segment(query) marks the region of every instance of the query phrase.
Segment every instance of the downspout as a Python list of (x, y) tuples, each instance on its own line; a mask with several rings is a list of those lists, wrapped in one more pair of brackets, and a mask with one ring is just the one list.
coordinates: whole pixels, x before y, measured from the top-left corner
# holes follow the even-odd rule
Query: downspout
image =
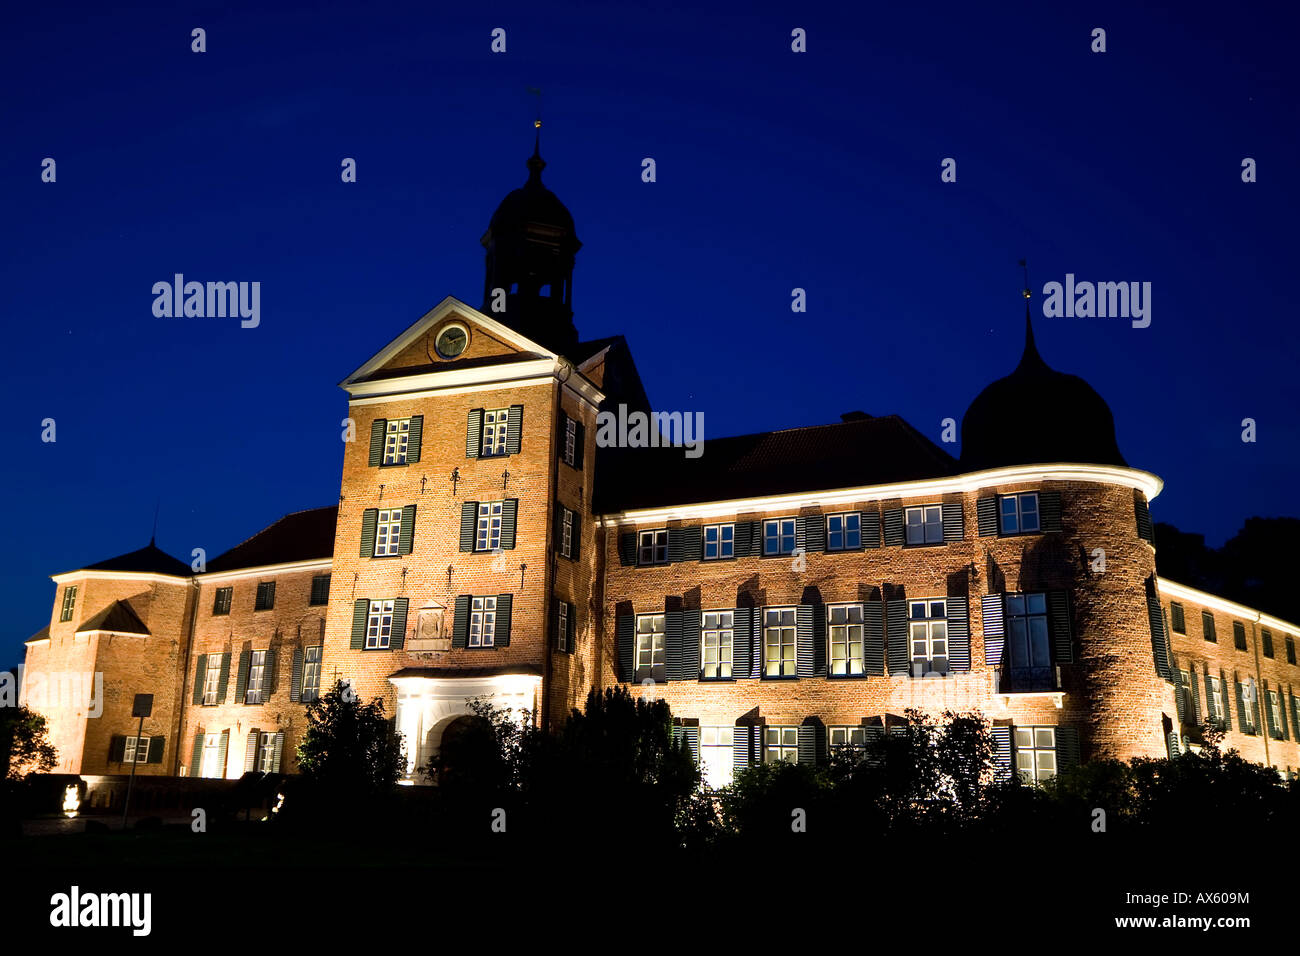
[(178, 708), (177, 727), (174, 737), (175, 744), (172, 764), (173, 768), (172, 776), (178, 776), (183, 743), (182, 739), (185, 727), (185, 702), (187, 698), (187, 685), (192, 657), (197, 618), (197, 599), (200, 588), (197, 578), (191, 576), (192, 595), (185, 655), (185, 664), (182, 670), (181, 691)]
[(557, 359), (554, 371), (555, 378), (553, 408), (555, 413), (549, 424), (548, 451), (550, 463), (546, 509), (545, 537), (542, 544), (546, 556), (542, 614), (543, 619), (542, 636), (542, 663), (543, 677), (541, 689), (540, 724), (544, 730), (550, 731), (550, 698), (553, 669), (550, 627), (550, 610), (553, 598), (557, 565), (557, 557), (551, 545), (554, 537), (555, 505), (558, 494), (558, 478), (559, 466), (556, 440), (562, 396), (563, 382), (559, 376), (565, 368), (571, 373), (571, 368), (564, 359)]
[(1263, 696), (1258, 630), (1258, 626), (1262, 617), (1262, 612), (1256, 610), (1256, 617), (1252, 623), (1252, 631), (1255, 665), (1255, 699), (1259, 706), (1260, 724), (1257, 729), (1263, 739), (1264, 745), (1265, 766), (1272, 767), (1269, 751), (1269, 736), (1268, 727), (1271, 717), (1268, 707), (1268, 702)]

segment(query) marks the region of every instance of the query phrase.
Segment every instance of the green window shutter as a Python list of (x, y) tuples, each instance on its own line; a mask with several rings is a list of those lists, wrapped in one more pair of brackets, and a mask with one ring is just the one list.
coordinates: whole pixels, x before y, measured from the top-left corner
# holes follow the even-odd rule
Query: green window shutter
[(257, 753), (260, 740), (260, 732), (257, 728), (253, 728), (247, 735), (246, 742), (244, 769), (245, 773), (251, 772), (257, 769)]
[(864, 620), (864, 673), (869, 676), (884, 676), (886, 672), (886, 660), (883, 604), (879, 601), (868, 601), (863, 604)]
[(494, 646), (499, 647), (509, 646), (512, 620), (512, 614), (513, 594), (498, 594), (497, 598), (494, 640)]
[(271, 773), (280, 773), (281, 771), (283, 748), (285, 735), (283, 731), (275, 733), (273, 759)]
[(1279, 737), (1282, 740), (1289, 740), (1290, 736), (1288, 726), (1287, 716), (1286, 695), (1283, 687), (1280, 683), (1275, 691), (1278, 697)]
[(411, 415), (408, 432), (406, 463), (410, 464), (419, 462), (421, 453), (423, 415)]
[(1167, 681), (1171, 680), (1170, 663), (1168, 652), (1168, 640), (1165, 631), (1164, 619), (1154, 578), (1147, 578), (1145, 584), (1149, 622), (1156, 674)]
[(466, 444), (466, 457), (471, 459), (479, 457), (481, 444), (482, 422), (484, 411), (483, 407), (469, 410), (467, 421)]
[(1197, 726), (1201, 724), (1201, 714), (1199, 684), (1195, 677), (1194, 664), (1189, 663), (1189, 681), (1190, 703), (1190, 721), (1192, 725)]
[(1080, 763), (1080, 754), (1079, 733), (1077, 728), (1072, 726), (1057, 726), (1056, 731), (1057, 765), (1058, 772), (1077, 767)]
[(825, 552), (827, 543), (826, 525), (827, 519), (821, 511), (814, 511), (804, 515), (800, 515), (798, 521), (803, 527), (803, 546), (806, 553)]
[(576, 653), (576, 605), (570, 602), (569, 606), (567, 622), (568, 627), (567, 640), (568, 653), (572, 654)]
[(394, 598), (394, 603), (389, 646), (391, 650), (403, 650), (408, 615), (409, 599), (405, 597)]
[(632, 682), (634, 674), (635, 622), (634, 616), (630, 614), (621, 614), (616, 616), (616, 635), (617, 669), (619, 682), (628, 683)]
[(1234, 679), (1236, 706), (1238, 718), (1238, 728), (1240, 733), (1245, 734), (1249, 734), (1246, 718), (1246, 714), (1242, 684)]
[(204, 732), (200, 729), (196, 734), (194, 739), (189, 770), (189, 776), (196, 777), (200, 775), (202, 760), (202, 755), (205, 737)]
[(585, 441), (585, 428), (582, 422), (577, 422), (575, 428), (575, 440), (574, 467), (578, 470), (582, 470), (584, 461)]
[(465, 648), (467, 644), (469, 618), (471, 599), (471, 595), (460, 595), (455, 598), (452, 640), (452, 648)]
[(362, 530), (360, 544), (360, 556), (364, 558), (373, 558), (374, 554), (378, 509), (368, 508), (363, 511)]
[(198, 654), (197, 657), (192, 700), (192, 704), (197, 706), (202, 704), (206, 674), (206, 670), (207, 654)]
[(368, 616), (369, 612), (369, 599), (355, 599), (350, 642), (350, 650), (361, 650), (365, 648), (365, 642)]
[(948, 659), (949, 669), (954, 672), (968, 672), (970, 668), (970, 656), (969, 609), (967, 596), (949, 596), (946, 601), (948, 647)]
[(571, 559), (575, 562), (579, 560), (581, 552), (582, 525), (580, 512), (572, 512)]
[[(701, 613), (697, 610), (682, 611), (681, 635), (681, 659), (679, 667), (679, 680), (696, 680), (700, 679), (701, 663), (700, 651), (701, 633)], [(733, 617), (733, 649), (735, 642)]]
[(893, 675), (910, 676), (911, 672), (908, 643), (907, 600), (897, 599), (886, 602), (886, 616), (887, 650), (889, 673)]
[(109, 763), (120, 763), (124, 761), (126, 736), (122, 735), (113, 735), (110, 739), (110, 744), (108, 756)]
[(807, 766), (816, 766), (818, 762), (818, 735), (819, 725), (812, 723), (805, 723), (798, 726), (796, 739), (797, 745), (797, 755), (798, 763)]
[(752, 617), (753, 609), (746, 607), (733, 608), (732, 675), (733, 679), (746, 678), (750, 677), (751, 665), (751, 651), (753, 632)]
[(733, 730), (733, 773), (748, 768), (751, 764), (751, 729), (749, 725), (737, 724)]
[(954, 542), (964, 540), (964, 519), (962, 502), (944, 502), (941, 507), (943, 538), (944, 542)]
[(1213, 703), (1213, 682), (1207, 666), (1203, 672), (1204, 687), (1206, 706), (1206, 718), (1211, 722), (1217, 721), (1221, 715), (1216, 712)]
[(1224, 708), (1224, 712), (1220, 717), (1221, 726), (1226, 731), (1231, 731), (1231, 725), (1232, 708), (1231, 701), (1231, 686), (1227, 679), (1224, 671), (1220, 669), (1219, 673), (1221, 693)]
[(1146, 497), (1139, 491), (1134, 491), (1134, 497), (1136, 526), (1139, 537), (1149, 543), (1154, 543), (1154, 537), (1153, 526)]
[(237, 675), (235, 699), (234, 703), (241, 704), (245, 702), (251, 655), (250, 650), (245, 650), (240, 653)]
[(982, 624), (985, 653), (985, 665), (989, 668), (1002, 668), (1005, 647), (1004, 596), (1000, 594), (982, 595)]
[(513, 550), (516, 545), (516, 535), (518, 504), (518, 499), (514, 498), (504, 499), (502, 506), (502, 514), (500, 534), (500, 547), (504, 550)]
[(231, 661), (231, 652), (227, 651), (222, 654), (219, 676), (218, 687), (218, 704), (222, 704), (226, 703)]
[(153, 736), (149, 738), (148, 750), (146, 762), (150, 764), (162, 764), (165, 748), (165, 736)]
[(813, 619), (812, 623), (813, 633), (813, 677), (826, 677), (828, 673), (828, 641), (826, 608), (823, 603), (812, 604)]
[(1185, 615), (1183, 606), (1178, 602), (1170, 601), (1170, 621), (1173, 632), (1181, 634), (1186, 634)]
[(1047, 593), (1049, 617), (1049, 625), (1052, 653), (1055, 663), (1073, 663), (1073, 638), (1071, 624), (1068, 593), (1062, 590), (1054, 590)]
[(387, 420), (380, 417), (372, 422), (369, 455), (369, 466), (378, 466), (382, 464), (383, 458)]
[(412, 553), (414, 528), (416, 515), (416, 504), (404, 505), (402, 509), (399, 537), (399, 554), (406, 555)]
[(304, 667), (304, 655), (302, 647), (295, 647), (293, 651), (291, 670), (290, 697), (291, 702), (300, 702)]
[(884, 543), (885, 547), (894, 546), (902, 546), (905, 542), (903, 515), (903, 508), (894, 508), (883, 511), (884, 535)]
[(796, 609), (796, 675), (800, 678), (812, 678), (815, 672), (814, 645), (813, 607), (809, 604), (799, 604)]
[(1180, 724), (1186, 721), (1185, 687), (1183, 689), (1181, 678), (1181, 672), (1177, 669), (1176, 662), (1171, 668), (1171, 679), (1174, 686), (1176, 711)]
[(1208, 642), (1217, 642), (1217, 637), (1214, 619), (1211, 613), (1202, 611), (1203, 638)]
[(863, 511), (861, 515), (861, 527), (862, 543), (864, 548), (872, 549), (879, 548), (881, 544), (880, 516), (878, 511)]
[(622, 566), (632, 566), (636, 565), (637, 549), (637, 538), (635, 532), (624, 532), (619, 535), (618, 542), (619, 559)]
[(668, 528), (668, 535), (667, 554), (669, 563), (678, 563), (684, 561), (686, 557), (684, 536), (682, 527)]
[(1000, 782), (1004, 782), (1011, 779), (1013, 769), (1012, 750), (1012, 727), (1007, 725), (995, 725), (990, 730), (994, 745), (994, 779)]
[(682, 642), (683, 638), (682, 623), (682, 612), (678, 610), (665, 611), (665, 635), (664, 639), (665, 661), (664, 673), (666, 682), (684, 679), (681, 675), (682, 659)]
[(993, 536), (998, 534), (999, 524), (997, 496), (987, 496), (977, 499), (977, 530), (979, 536)]
[(218, 778), (224, 778), (226, 774), (227, 762), (227, 756), (230, 734), (230, 730), (226, 729), (222, 733), (220, 737), (218, 756)]
[(1039, 502), (1040, 530), (1045, 533), (1060, 532), (1062, 528), (1061, 496), (1059, 492), (1039, 492)]
[(275, 689), (275, 682), (278, 670), (278, 654), (279, 648), (278, 642), (267, 648), (261, 688), (264, 702), (269, 702), (269, 698)]
[(1257, 683), (1255, 693), (1251, 703), (1254, 719), (1253, 725), (1255, 729), (1255, 733), (1259, 734), (1261, 730), (1261, 721), (1260, 717), (1261, 705), (1261, 694)]
[(507, 414), (506, 454), (511, 455), (519, 454), (521, 449), (521, 428), (523, 405), (510, 405)]
[(464, 552), (473, 552), (475, 544), (475, 539), (478, 505), (478, 501), (466, 501), (462, 503), (461, 514), (459, 551)]

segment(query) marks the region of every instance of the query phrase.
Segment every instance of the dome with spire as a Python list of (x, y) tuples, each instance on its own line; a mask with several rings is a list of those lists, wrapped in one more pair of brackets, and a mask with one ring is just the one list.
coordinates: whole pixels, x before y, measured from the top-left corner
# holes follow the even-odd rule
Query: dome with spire
[(547, 164), (540, 155), (540, 140), (538, 136), (533, 155), (526, 162), (530, 177), (523, 186), (510, 192), (502, 201), (490, 219), (488, 231), (489, 235), (516, 229), (523, 224), (530, 222), (559, 228), (571, 234), (576, 243), (576, 231), (573, 217), (567, 208), (551, 190), (542, 184), (541, 175)]
[(1127, 466), (1116, 442), (1113, 415), (1104, 399), (1082, 378), (1054, 370), (1047, 365), (1037, 350), (1027, 305), (1025, 349), (1020, 361), (1013, 373), (990, 384), (973, 401), (963, 417), (961, 431), (961, 469), (967, 472), (1020, 464), (1075, 463)]

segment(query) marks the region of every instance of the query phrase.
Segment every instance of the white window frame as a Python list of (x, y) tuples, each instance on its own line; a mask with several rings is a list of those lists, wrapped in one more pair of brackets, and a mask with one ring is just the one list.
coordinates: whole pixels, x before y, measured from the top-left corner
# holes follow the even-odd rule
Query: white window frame
[(577, 423), (575, 419), (571, 418), (566, 415), (565, 422), (564, 449), (564, 462), (570, 466), (576, 466), (576, 433)]
[[(865, 629), (863, 605), (855, 603), (826, 605), (827, 636), (829, 641), (828, 656), (828, 676), (835, 677), (862, 676), (865, 672)], [(836, 648), (842, 648), (842, 655), (837, 662)]]
[[(797, 523), (794, 517), (784, 517), (783, 518), (765, 519), (763, 523), (763, 553), (765, 557), (785, 556), (792, 555), (797, 545)], [(775, 550), (769, 550), (769, 539), (774, 540), (775, 544)]]
[(664, 564), (668, 563), (668, 529), (653, 529), (638, 532), (637, 565), (642, 566)]
[[(947, 597), (908, 599), (907, 603), (909, 650), (913, 676), (922, 676), (933, 673), (946, 674), (950, 671), (950, 648), (946, 610)], [(918, 654), (918, 644), (922, 649), (922, 653)], [(935, 665), (942, 660), (942, 667)]]
[(394, 601), (388, 598), (387, 600), (371, 600), (367, 618), (365, 649), (388, 649), (391, 643)]
[(661, 613), (635, 615), (635, 642), (634, 679), (638, 682), (648, 678), (658, 681), (664, 680), (666, 663), (665, 650), (665, 615)]
[(398, 508), (378, 510), (375, 531), (375, 536), (373, 552), (374, 557), (392, 556), (400, 554), (400, 540), (402, 517), (402, 509)]
[(252, 650), (250, 655), (244, 704), (261, 704), (266, 702), (265, 684), (268, 650)]
[(218, 733), (206, 733), (204, 739), (204, 744), (201, 752), (199, 772), (197, 775), (207, 778), (224, 778), (225, 767), (217, 766), (220, 756), (220, 749), (222, 734)]
[(561, 555), (567, 558), (572, 558), (572, 549), (574, 525), (574, 511), (561, 506), (562, 513), (561, 520)]
[[(147, 762), (150, 737), (126, 736), (125, 741), (125, 746), (123, 758), (123, 762), (129, 764), (133, 762), (138, 764)], [(139, 741), (143, 741), (143, 749), (138, 747)]]
[[(734, 558), (735, 527), (734, 523), (722, 523), (704, 526), (702, 532), (702, 539), (703, 543), (702, 560), (721, 560)], [(709, 554), (711, 544), (715, 553)], [(710, 539), (711, 533), (713, 537), (712, 543)]]
[[(904, 522), (905, 544), (911, 546), (943, 543), (942, 505), (937, 504), (931, 505), (911, 506), (904, 509)], [(913, 528), (919, 529), (919, 540), (913, 540)], [(937, 537), (930, 541), (931, 529), (937, 529)], [(920, 515), (920, 522), (912, 522), (912, 515)]]
[(557, 601), (557, 644), (558, 650), (567, 652), (568, 648), (568, 633), (569, 607), (568, 602), (562, 601)]
[[(1011, 670), (1052, 668), (1050, 624), (1045, 592), (1017, 592), (1004, 595), (1005, 616), (1009, 666)], [(1031, 658), (1027, 661), (1018, 661), (1014, 655), (1019, 640), (1015, 630), (1016, 622), (1025, 622), (1025, 647)], [(1035, 638), (1033, 623), (1041, 620), (1042, 628), (1043, 648), (1045, 659), (1041, 664), (1033, 661)], [(1042, 599), (1043, 611), (1031, 610), (1031, 599)], [(1016, 613), (1013, 609), (1013, 602), (1023, 599), (1024, 613)]]
[(764, 727), (764, 736), (763, 761), (767, 763), (785, 762), (798, 763), (798, 726), (777, 725)]
[(219, 653), (207, 653), (202, 703), (203, 706), (213, 706), (218, 703), (220, 668), (223, 655)]
[(1271, 717), (1272, 729), (1271, 733), (1280, 733), (1282, 724), (1281, 694), (1275, 690), (1270, 690), (1266, 692), (1268, 695), (1268, 705)]
[(730, 609), (701, 612), (700, 660), (701, 668), (699, 676), (701, 680), (729, 680), (733, 677), (734, 629), (734, 611)]
[[(797, 612), (794, 606), (780, 606), (763, 608), (763, 677), (768, 678), (789, 678), (797, 676)], [(778, 650), (777, 660), (772, 659), (773, 646)]]
[(500, 548), (504, 501), (479, 502), (476, 523), (475, 552), (491, 552)]
[(865, 727), (861, 725), (827, 726), (827, 741), (829, 751), (835, 751), (861, 753), (865, 751), (866, 743)]
[(731, 783), (734, 766), (734, 742), (736, 730), (735, 725), (701, 725), (700, 729), (700, 768), (706, 783), (711, 787), (716, 789)]
[(407, 463), (409, 433), (411, 418), (389, 419), (386, 424), (383, 465), (403, 465)]
[[(862, 547), (862, 528), (861, 513), (856, 511), (826, 515), (826, 551), (848, 551), (857, 550)], [(841, 540), (838, 545), (834, 543), (834, 535), (839, 535)], [(832, 526), (833, 522), (838, 522), (840, 527), (836, 531)], [(857, 540), (850, 545), (849, 539), (851, 535)], [(855, 526), (849, 529), (850, 519)]]
[(60, 614), (60, 622), (67, 622), (72, 620), (75, 609), (75, 604), (79, 586), (77, 585), (64, 585), (63, 601)]
[(506, 446), (509, 408), (500, 408), (484, 410), (483, 415), (479, 457), (498, 457), (506, 454)]
[[(1015, 753), (1016, 769), (1026, 783), (1040, 784), (1058, 773), (1058, 744), (1056, 728), (1045, 726), (1034, 726), (1022, 727), (1016, 726), (1013, 732), (1013, 744)], [(1028, 738), (1027, 743), (1022, 743), (1026, 734)]]
[(1220, 721), (1225, 721), (1224, 696), (1223, 680), (1210, 676), (1211, 694), (1211, 699), (1213, 710), (1213, 719)]
[(497, 611), (497, 596), (493, 595), (473, 596), (471, 603), (467, 647), (494, 647), (495, 627)]
[(323, 655), (323, 647), (319, 645), (311, 645), (304, 649), (304, 661), (300, 701), (306, 703), (319, 699), (320, 693), (321, 666)]
[(256, 769), (264, 773), (272, 773), (274, 764), (274, 753), (275, 733), (260, 732), (259, 736)]
[[(1041, 533), (1041, 521), (1040, 500), (1038, 492), (1025, 492), (999, 496), (998, 504), (999, 512), (999, 533), (1005, 535)], [(1033, 527), (1026, 527), (1026, 518), (1032, 514)], [(1014, 521), (1016, 527), (1007, 527), (1008, 516)], [(1014, 503), (1014, 508), (1009, 511), (1006, 507), (1008, 503)], [(1033, 502), (1033, 508), (1024, 507), (1029, 500)]]

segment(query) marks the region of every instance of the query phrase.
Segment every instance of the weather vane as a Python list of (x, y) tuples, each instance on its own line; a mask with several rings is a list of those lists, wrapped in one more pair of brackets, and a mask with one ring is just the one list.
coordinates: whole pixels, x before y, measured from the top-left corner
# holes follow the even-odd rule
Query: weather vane
[(542, 124), (541, 113), (541, 88), (529, 87), (527, 91), (537, 97), (537, 107), (534, 122), (535, 129), (540, 129)]
[(1023, 296), (1027, 301), (1031, 296), (1031, 292), (1029, 284), (1026, 259), (1022, 259), (1018, 260), (1018, 264), (1024, 269), (1024, 277), (1025, 283), (1023, 291)]

